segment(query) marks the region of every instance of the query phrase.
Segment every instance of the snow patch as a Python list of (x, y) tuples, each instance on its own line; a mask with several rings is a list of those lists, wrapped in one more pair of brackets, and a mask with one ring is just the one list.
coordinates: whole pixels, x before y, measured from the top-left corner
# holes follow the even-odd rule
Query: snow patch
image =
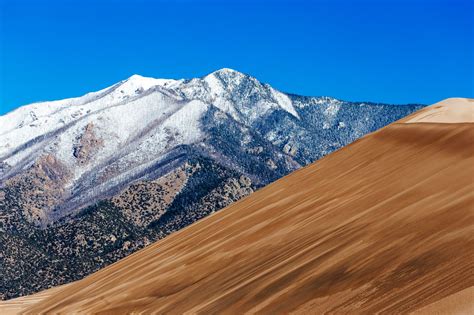
[(272, 88), (270, 88), (273, 97), (276, 101), (280, 107), (295, 117), (299, 119), (300, 119), (299, 115), (298, 114), (293, 106), (291, 99), (286, 95)]

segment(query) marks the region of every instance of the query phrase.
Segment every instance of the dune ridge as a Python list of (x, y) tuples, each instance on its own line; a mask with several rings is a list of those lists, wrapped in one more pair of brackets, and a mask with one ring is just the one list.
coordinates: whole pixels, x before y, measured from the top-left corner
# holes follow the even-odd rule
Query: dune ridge
[(404, 122), (409, 123), (421, 123), (425, 122), (432, 123), (474, 123), (474, 100), (465, 98), (449, 98), (419, 111), (409, 116), (410, 118)]

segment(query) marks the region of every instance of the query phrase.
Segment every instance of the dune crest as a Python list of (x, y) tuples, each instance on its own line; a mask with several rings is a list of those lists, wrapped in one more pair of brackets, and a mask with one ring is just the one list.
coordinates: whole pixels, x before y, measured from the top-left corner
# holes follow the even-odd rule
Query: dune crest
[(411, 115), (409, 120), (406, 121), (406, 123), (474, 123), (474, 100), (466, 98), (449, 98), (419, 111)]

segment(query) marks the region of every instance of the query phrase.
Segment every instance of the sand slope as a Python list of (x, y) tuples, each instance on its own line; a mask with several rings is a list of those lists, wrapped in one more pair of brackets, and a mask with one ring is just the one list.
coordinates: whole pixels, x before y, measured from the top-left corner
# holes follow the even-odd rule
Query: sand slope
[(470, 287), (465, 289), (433, 303), (414, 312), (413, 315), (430, 315), (453, 314), (474, 314), (474, 287)]
[(419, 123), (423, 122), (438, 123), (463, 123), (465, 122), (474, 123), (474, 100), (465, 98), (449, 98), (419, 111), (411, 115), (409, 119), (406, 120), (407, 123)]
[(48, 297), (49, 297), (62, 290), (70, 284), (59, 286), (31, 295), (5, 301), (0, 301), (0, 314), (3, 315), (18, 314), (25, 310), (29, 307), (43, 300)]
[[(190, 313), (210, 314), (256, 312), (268, 314), (289, 313), (403, 313), (442, 310), (449, 313), (459, 312), (452, 306), (462, 304), (462, 310), (472, 309), (471, 288), (474, 284), (474, 123), (435, 123), (425, 120), (421, 122), (397, 123), (371, 134), (303, 169), (299, 170), (225, 209), (138, 252), (82, 280), (69, 285), (26, 309), (30, 313), (48, 312), (61, 313), (80, 312), (123, 313), (127, 312)], [(461, 297), (452, 303), (453, 296)]]

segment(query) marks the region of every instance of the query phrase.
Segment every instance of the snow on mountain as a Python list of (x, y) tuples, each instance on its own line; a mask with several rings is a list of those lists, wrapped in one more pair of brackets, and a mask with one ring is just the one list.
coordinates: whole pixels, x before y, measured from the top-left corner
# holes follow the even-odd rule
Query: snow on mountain
[[(223, 154), (221, 146), (232, 137), (236, 137), (245, 152), (261, 152), (263, 146), (250, 147), (254, 143), (264, 141), (274, 156), (261, 161), (271, 169), (285, 169), (282, 159), (287, 159), (287, 165), (303, 165), (355, 139), (353, 135), (360, 135), (376, 127), (359, 123), (339, 121), (337, 117), (345, 103), (331, 98), (306, 98), (284, 94), (250, 76), (228, 68), (224, 68), (200, 78), (181, 80), (149, 78), (135, 75), (112, 86), (80, 97), (56, 101), (30, 104), (0, 117), (0, 184), (30, 168), (41, 157), (47, 155), (54, 156), (69, 174), (64, 188), (70, 191), (68, 199), (86, 195), (97, 198), (119, 183), (125, 184), (149, 168), (161, 161), (165, 155), (182, 145), (196, 145), (208, 155), (219, 159), (230, 167), (247, 168), (237, 165), (230, 155)], [(217, 123), (216, 116), (238, 126), (234, 134), (223, 135), (228, 133), (228, 127)], [(333, 134), (323, 135), (322, 131), (341, 130), (343, 125), (345, 131), (340, 133), (340, 140), (329, 139)], [(288, 172), (293, 168), (288, 166), (281, 174)], [(345, 127), (358, 125), (357, 130)], [(379, 111), (381, 107), (374, 106), (372, 110)], [(251, 139), (242, 144), (242, 138)], [(218, 111), (210, 116), (210, 111)]]
[(418, 110), (420, 105), (395, 106), (380, 104), (346, 102), (328, 97), (308, 97), (282, 93), (250, 76), (231, 69), (221, 69), (200, 78), (175, 80), (150, 78), (134, 75), (110, 87), (75, 98), (27, 105), (0, 117), (0, 245), (0, 262), (6, 265), (0, 281), (0, 298), (17, 296), (82, 278), (101, 267), (114, 262), (153, 241), (172, 233), (250, 194), (255, 190), (354, 141), (364, 135)]
[[(0, 135), (3, 139), (0, 143), (0, 157), (4, 158), (16, 149), (30, 141), (76, 122), (86, 116), (112, 109), (116, 106), (125, 106), (129, 109), (131, 116), (142, 104), (147, 107), (145, 111), (150, 110), (149, 104), (165, 103), (165, 100), (160, 101), (156, 99), (152, 101), (143, 97), (151, 93), (166, 95), (175, 101), (198, 99), (205, 103), (212, 104), (230, 115), (235, 119), (253, 121), (270, 110), (281, 108), (298, 118), (297, 113), (293, 107), (290, 99), (284, 94), (267, 85), (263, 85), (254, 78), (230, 69), (221, 69), (202, 78), (189, 80), (156, 79), (135, 75), (108, 88), (79, 97), (64, 100), (31, 104), (0, 117)], [(118, 110), (120, 123), (127, 123), (127, 109)], [(144, 119), (160, 115), (156, 112), (151, 116), (144, 112)], [(255, 97), (257, 102), (248, 100)]]

